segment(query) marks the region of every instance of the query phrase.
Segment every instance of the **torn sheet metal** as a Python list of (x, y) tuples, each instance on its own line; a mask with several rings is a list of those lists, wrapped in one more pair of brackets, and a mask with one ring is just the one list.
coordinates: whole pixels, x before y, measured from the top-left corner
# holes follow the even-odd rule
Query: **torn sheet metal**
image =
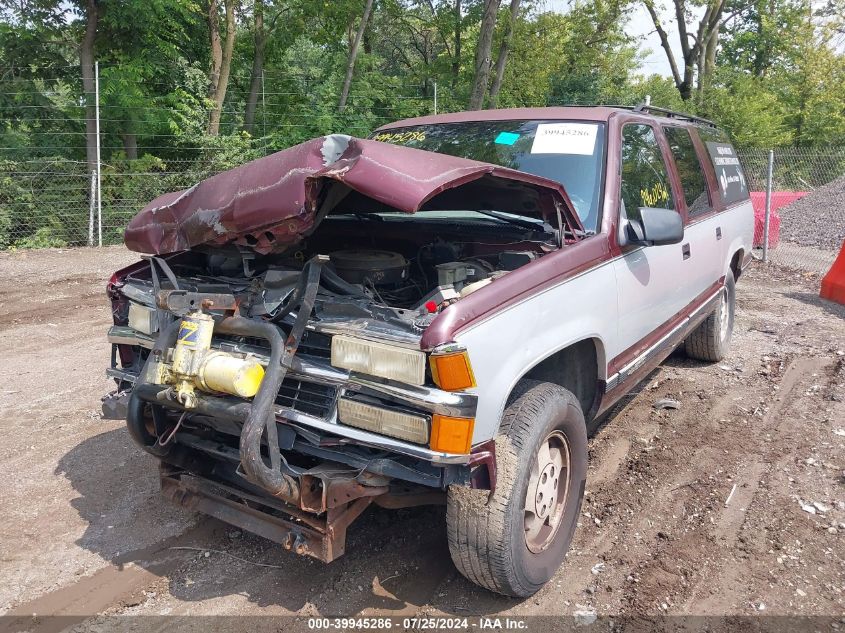
[(485, 209), (539, 216), (556, 225), (558, 212), (573, 233), (583, 229), (561, 184), (541, 177), (491, 164), (338, 134), (317, 138), (213, 176), (184, 191), (169, 193), (155, 199), (130, 221), (124, 236), (127, 247), (136, 252), (164, 254), (206, 245), (237, 244), (261, 253), (279, 251), (304, 239), (329, 212), (350, 211), (360, 212), (399, 211), (410, 213), (433, 209)]

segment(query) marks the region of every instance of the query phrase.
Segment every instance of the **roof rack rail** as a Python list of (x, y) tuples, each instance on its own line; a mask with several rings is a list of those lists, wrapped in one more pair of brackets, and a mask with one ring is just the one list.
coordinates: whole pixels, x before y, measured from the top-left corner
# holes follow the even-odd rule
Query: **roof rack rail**
[(636, 112), (662, 114), (668, 118), (672, 118), (691, 121), (709, 126), (715, 128), (717, 124), (710, 120), (700, 117), (655, 106), (650, 105), (649, 100), (645, 100), (642, 104), (629, 108)]
[(716, 128), (717, 124), (710, 120), (693, 115), (651, 105), (649, 98), (645, 101), (637, 106), (632, 105), (610, 104), (603, 103), (597, 104), (582, 104), (576, 103), (554, 104), (558, 107), (574, 107), (583, 108), (598, 107), (622, 109), (629, 110), (635, 112), (650, 114), (651, 113), (660, 114), (668, 118), (684, 120), (702, 124), (711, 127)]

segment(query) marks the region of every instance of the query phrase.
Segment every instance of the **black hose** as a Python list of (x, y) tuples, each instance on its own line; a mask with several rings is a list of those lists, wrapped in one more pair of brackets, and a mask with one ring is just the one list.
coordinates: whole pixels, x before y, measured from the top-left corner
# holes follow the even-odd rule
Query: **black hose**
[[(192, 411), (239, 420), (245, 416), (240, 438), (240, 450), (241, 464), (246, 477), (275, 496), (293, 503), (299, 502), (299, 481), (283, 471), (282, 464), (290, 470), (280, 453), (274, 407), (276, 398), (314, 307), (321, 274), (323, 270), (324, 258), (316, 257), (307, 264), (297, 288), (281, 314), (286, 314), (298, 307), (297, 317), (285, 341), (280, 328), (269, 322), (258, 321), (238, 316), (228, 317), (214, 323), (216, 332), (238, 336), (262, 338), (268, 341), (270, 348), (268, 366), (258, 391), (250, 404), (240, 403), (228, 407), (212, 398), (203, 398)], [(132, 437), (145, 450), (159, 457), (172, 445), (162, 447), (157, 441), (150, 445), (151, 437), (144, 423), (144, 407), (149, 402), (155, 413), (160, 405), (152, 404), (168, 391), (166, 387), (149, 384), (146, 379), (148, 365), (175, 345), (181, 321), (177, 320), (167, 326), (159, 335), (133, 389), (128, 408), (127, 423)], [(261, 441), (266, 428), (270, 467), (265, 464), (261, 452)], [(169, 406), (185, 409), (174, 402), (167, 401)], [(163, 430), (158, 429), (158, 419), (154, 413), (158, 436)]]
[[(259, 485), (273, 495), (288, 501), (298, 502), (299, 488), (298, 481), (281, 471), (274, 406), (280, 388), (288, 369), (282, 364), (284, 352), (284, 343), (280, 329), (274, 325), (237, 316), (226, 318), (216, 324), (215, 330), (221, 333), (267, 339), (270, 346), (270, 354), (267, 368), (258, 391), (253, 399), (240, 435), (240, 454), (242, 467), (248, 479)], [(261, 454), (261, 439), (266, 427), (268, 434), (268, 449), (271, 461), (270, 468), (265, 463)]]
[[(243, 422), (240, 445), (242, 467), (248, 478), (281, 499), (297, 503), (299, 491), (298, 481), (282, 471), (275, 422), (274, 403), (287, 369), (282, 363), (285, 350), (281, 329), (269, 323), (256, 321), (239, 316), (226, 318), (215, 324), (215, 331), (225, 334), (262, 338), (269, 342), (271, 350), (267, 369), (258, 392), (251, 403), (232, 403), (220, 398), (209, 397), (201, 398), (192, 412)], [(150, 434), (146, 427), (144, 414), (146, 405), (151, 407), (154, 418), (163, 417), (162, 405), (156, 403), (162, 401), (161, 396), (168, 391), (167, 387), (148, 383), (145, 379), (146, 364), (132, 390), (127, 409), (127, 427), (132, 438), (146, 451), (160, 458), (168, 453), (172, 445), (160, 446), (157, 437)], [(176, 321), (160, 334), (148, 359), (148, 365), (157, 353), (174, 346), (181, 321)], [(271, 468), (264, 463), (261, 453), (261, 441), (264, 428), (268, 428), (268, 447), (271, 460)], [(167, 407), (184, 410), (183, 406), (171, 400), (165, 400)]]
[(146, 451), (158, 457), (166, 455), (170, 450), (170, 446), (161, 446), (158, 442), (158, 436), (164, 431), (165, 417), (164, 412), (160, 405), (150, 404), (157, 435), (151, 435), (147, 429), (145, 415), (147, 403), (139, 396), (138, 387), (147, 384), (146, 377), (149, 364), (155, 359), (161, 357), (167, 350), (175, 345), (181, 321), (177, 320), (167, 325), (159, 334), (153, 348), (139, 374), (127, 405), (127, 414), (126, 418), (128, 431), (133, 440)]
[(327, 287), (340, 293), (365, 298), (369, 298), (360, 287), (351, 284), (343, 279), (333, 270), (327, 266), (323, 268), (321, 279)]
[[(188, 412), (224, 420), (242, 423), (247, 419), (251, 405), (247, 402), (237, 401), (215, 396), (208, 395), (198, 399), (196, 407), (192, 408)], [(170, 388), (160, 385), (146, 383), (134, 386), (133, 391), (142, 401), (152, 404), (163, 404), (169, 408), (181, 411), (186, 410), (183, 404), (166, 396)]]

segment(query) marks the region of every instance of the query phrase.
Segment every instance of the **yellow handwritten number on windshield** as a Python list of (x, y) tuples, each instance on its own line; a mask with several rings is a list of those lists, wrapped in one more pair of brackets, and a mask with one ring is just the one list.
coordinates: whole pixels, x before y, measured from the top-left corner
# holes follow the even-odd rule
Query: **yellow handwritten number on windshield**
[(373, 140), (390, 143), (399, 144), (404, 144), (412, 142), (420, 142), (425, 140), (426, 136), (424, 132), (420, 131), (408, 131), (404, 132), (391, 133), (389, 132), (380, 133), (374, 136)]

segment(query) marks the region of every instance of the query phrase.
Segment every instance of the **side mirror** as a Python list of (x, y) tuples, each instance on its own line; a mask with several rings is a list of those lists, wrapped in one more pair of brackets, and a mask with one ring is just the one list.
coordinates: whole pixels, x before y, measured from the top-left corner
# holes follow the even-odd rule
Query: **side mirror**
[(629, 220), (626, 228), (628, 242), (633, 244), (650, 245), (663, 245), (680, 243), (683, 239), (684, 231), (681, 215), (675, 211), (670, 209), (646, 207), (639, 208), (641, 220)]

